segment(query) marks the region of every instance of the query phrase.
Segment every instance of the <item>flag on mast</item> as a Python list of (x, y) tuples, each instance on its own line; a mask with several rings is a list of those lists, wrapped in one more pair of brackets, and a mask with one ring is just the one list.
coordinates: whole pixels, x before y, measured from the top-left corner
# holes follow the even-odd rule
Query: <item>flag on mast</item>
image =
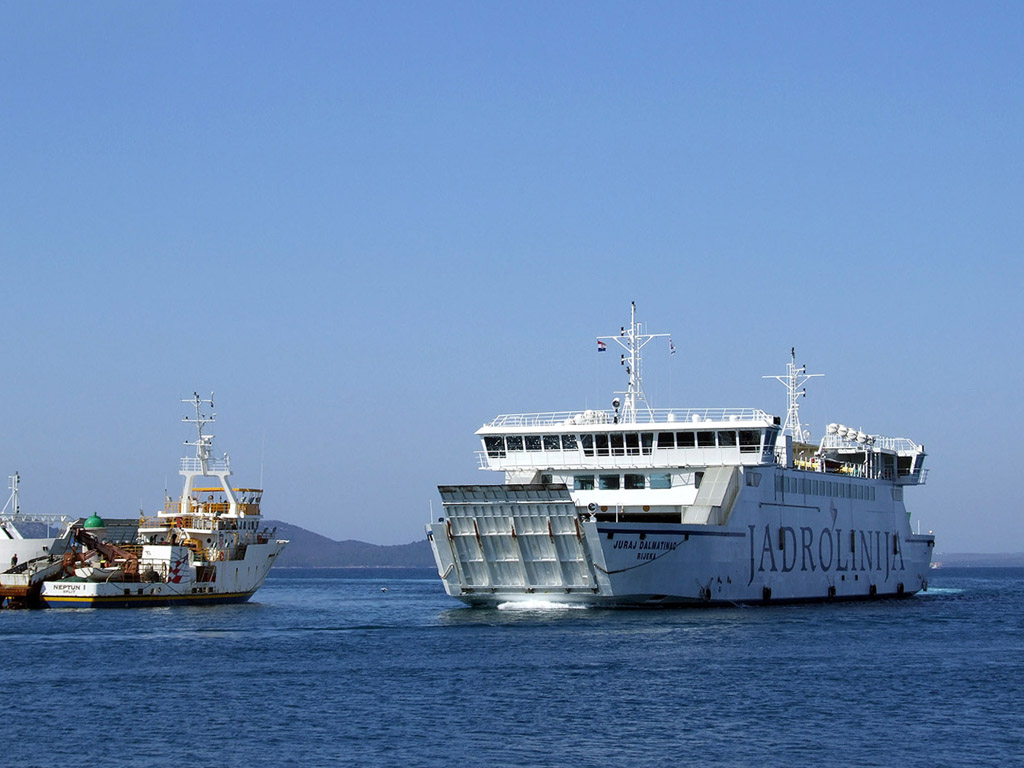
[(670, 337), (669, 342), (670, 354), (674, 354), (676, 353), (676, 349), (673, 342), (671, 338)]
[(600, 340), (597, 340), (597, 352), (605, 352), (607, 348), (606, 343)]

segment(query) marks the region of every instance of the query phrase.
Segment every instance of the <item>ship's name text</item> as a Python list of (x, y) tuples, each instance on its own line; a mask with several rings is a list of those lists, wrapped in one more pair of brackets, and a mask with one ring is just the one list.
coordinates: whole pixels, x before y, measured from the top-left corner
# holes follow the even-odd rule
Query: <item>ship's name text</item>
[(749, 585), (759, 573), (769, 572), (816, 571), (831, 572), (884, 572), (887, 580), (891, 572), (905, 571), (902, 545), (898, 533), (889, 531), (823, 528), (816, 532), (812, 527), (764, 526), (762, 531), (758, 526), (749, 525)]
[(678, 547), (680, 542), (676, 541), (652, 540), (641, 540), (619, 539), (613, 542), (613, 549), (630, 550), (637, 550), (636, 557), (637, 560), (653, 560), (661, 554), (674, 550)]

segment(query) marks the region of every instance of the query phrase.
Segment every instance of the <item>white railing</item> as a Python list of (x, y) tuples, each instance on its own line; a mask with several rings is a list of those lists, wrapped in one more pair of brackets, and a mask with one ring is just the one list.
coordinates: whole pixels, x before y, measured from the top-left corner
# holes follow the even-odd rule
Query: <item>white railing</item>
[(899, 452), (923, 452), (923, 447), (906, 438), (895, 438), (880, 436), (875, 436), (875, 445), (880, 446), (884, 449)]
[[(230, 472), (230, 464), (228, 458), (216, 459), (211, 458), (206, 460), (207, 472)], [(181, 459), (181, 470), (194, 473), (203, 471), (202, 462), (199, 458), (193, 457), (185, 457)]]
[[(772, 417), (763, 410), (754, 408), (706, 408), (702, 409), (656, 409), (652, 411), (637, 410), (636, 421), (628, 424), (652, 424), (678, 425), (710, 422), (771, 421)], [(588, 426), (615, 424), (625, 426), (626, 422), (616, 421), (615, 411), (586, 410), (582, 411), (500, 415), (483, 426), (487, 428), (550, 427)]]
[(49, 513), (45, 513), (35, 514), (18, 512), (20, 513), (0, 513), (0, 521), (18, 523), (38, 523), (50, 525), (61, 525), (70, 521), (72, 518), (67, 515), (61, 515)]
[(896, 452), (923, 452), (923, 447), (906, 438), (895, 438), (876, 435), (868, 436), (874, 441), (870, 443), (862, 443), (856, 440), (830, 434), (825, 436), (821, 446), (826, 449), (847, 448), (853, 448), (864, 450), (878, 449)]

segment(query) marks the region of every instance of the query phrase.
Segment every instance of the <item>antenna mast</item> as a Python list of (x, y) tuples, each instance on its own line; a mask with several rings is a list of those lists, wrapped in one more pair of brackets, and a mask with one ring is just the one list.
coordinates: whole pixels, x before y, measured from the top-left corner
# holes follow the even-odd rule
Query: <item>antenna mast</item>
[(182, 419), (183, 423), (196, 424), (198, 436), (194, 442), (186, 441), (185, 444), (196, 447), (196, 458), (199, 462), (200, 468), (204, 475), (208, 470), (208, 463), (210, 458), (213, 435), (203, 435), (203, 429), (206, 425), (215, 422), (216, 414), (212, 413), (208, 416), (201, 412), (202, 404), (209, 404), (211, 411), (214, 406), (212, 400), (213, 392), (209, 399), (201, 399), (196, 392), (193, 398), (181, 401), (193, 405), (195, 409), (195, 417), (184, 416)]
[(9, 487), (11, 494), (7, 502), (4, 506), (2, 510), (0, 510), (0, 514), (6, 513), (8, 506), (12, 506), (12, 514), (16, 516), (20, 514), (19, 487), (19, 483), (20, 477), (17, 471), (15, 474), (9, 477), (10, 483)]
[(628, 378), (627, 391), (614, 393), (624, 395), (622, 422), (631, 423), (636, 422), (637, 402), (642, 402), (652, 420), (653, 414), (642, 387), (641, 363), (641, 349), (655, 338), (668, 336), (670, 334), (643, 334), (643, 325), (636, 320), (636, 303), (631, 301), (631, 318), (630, 327), (621, 327), (619, 336), (598, 337), (599, 340), (610, 339), (619, 344), (626, 352), (620, 356), (620, 364), (625, 366)]
[(805, 443), (809, 438), (809, 433), (804, 431), (799, 420), (799, 406), (798, 397), (806, 397), (806, 388), (802, 386), (813, 377), (824, 377), (824, 374), (806, 374), (806, 365), (798, 367), (795, 363), (795, 347), (791, 347), (791, 360), (787, 365), (787, 372), (786, 376), (774, 375), (766, 375), (762, 378), (770, 378), (778, 380), (788, 389), (788, 408), (786, 421), (781, 433), (785, 434), (788, 430), (794, 441)]
[[(186, 416), (181, 420), (185, 423), (194, 424), (197, 429), (197, 439), (193, 441), (185, 441), (186, 445), (195, 446), (196, 454), (194, 459), (182, 458), (180, 474), (185, 478), (181, 501), (183, 513), (196, 503), (191, 497), (195, 479), (201, 477), (216, 477), (220, 481), (221, 487), (228, 501), (227, 517), (239, 517), (239, 508), (237, 499), (227, 479), (231, 474), (229, 457), (226, 453), (219, 459), (212, 458), (212, 443), (214, 436), (203, 433), (205, 425), (215, 422), (216, 414), (212, 412), (213, 406), (213, 392), (209, 399), (203, 399), (195, 392), (192, 399), (181, 400), (195, 408), (195, 417)], [(209, 415), (203, 414), (202, 409), (204, 404), (209, 405), (211, 411)]]

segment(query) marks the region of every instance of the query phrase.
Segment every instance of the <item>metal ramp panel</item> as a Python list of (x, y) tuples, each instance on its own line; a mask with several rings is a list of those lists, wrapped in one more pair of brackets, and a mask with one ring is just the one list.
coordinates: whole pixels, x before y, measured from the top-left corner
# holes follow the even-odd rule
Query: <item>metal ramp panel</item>
[(575, 506), (565, 485), (439, 486), (446, 517), (446, 530), (451, 550), (453, 567), (457, 569), (461, 589), (468, 591), (594, 591), (596, 580)]

